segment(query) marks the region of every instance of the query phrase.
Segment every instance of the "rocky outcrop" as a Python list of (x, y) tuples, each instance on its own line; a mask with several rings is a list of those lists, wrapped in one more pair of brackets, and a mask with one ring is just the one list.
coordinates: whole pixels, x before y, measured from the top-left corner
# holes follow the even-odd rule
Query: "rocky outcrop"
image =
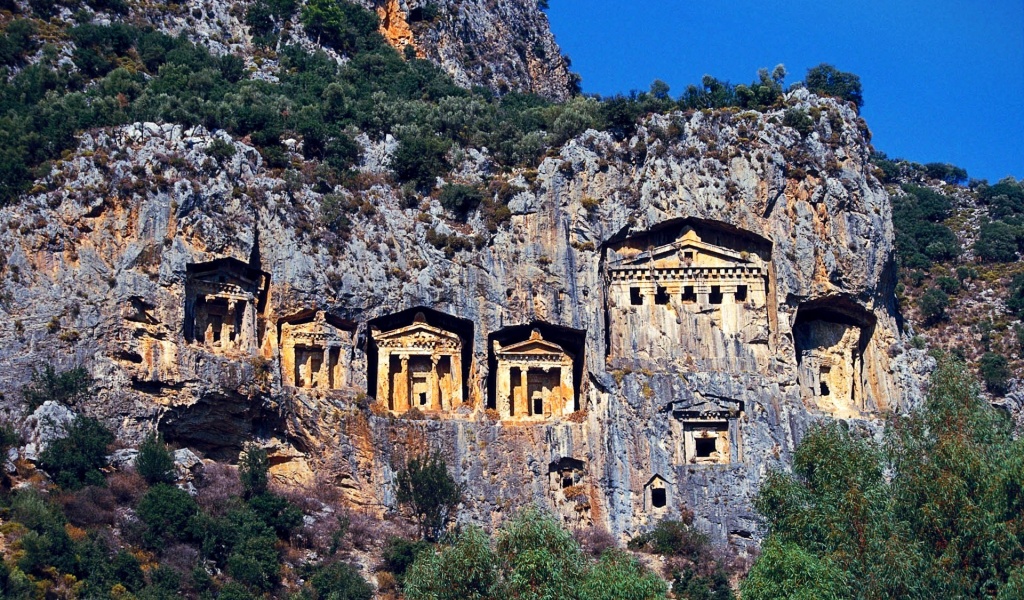
[[(814, 420), (836, 415), (859, 427), (872, 428), (882, 413), (912, 405), (920, 380), (920, 352), (903, 346), (893, 296), (892, 232), (888, 197), (870, 172), (866, 126), (850, 107), (799, 91), (787, 95), (786, 104), (816, 114), (814, 130), (805, 137), (782, 123), (782, 109), (763, 113), (729, 110), (650, 116), (629, 140), (590, 130), (546, 157), (537, 169), (516, 170), (501, 181), (512, 219), (492, 233), (479, 213), (463, 224), (449, 220), (437, 201), (426, 196), (412, 203), (380, 176), (361, 188), (330, 190), (361, 209), (351, 230), (332, 232), (320, 223), (324, 192), (267, 169), (254, 149), (234, 139), (235, 154), (218, 162), (204, 151), (221, 133), (172, 125), (139, 124), (88, 134), (23, 203), (0, 210), (4, 318), (0, 320), (0, 387), (13, 392), (41, 361), (86, 365), (97, 380), (96, 394), (75, 409), (102, 418), (128, 443), (157, 428), (169, 441), (215, 458), (232, 459), (246, 439), (260, 440), (270, 449), (273, 472), (294, 483), (319, 479), (337, 484), (356, 505), (384, 512), (395, 509), (393, 473), (406, 457), (430, 449), (440, 450), (468, 491), (460, 518), (492, 526), (517, 506), (535, 502), (554, 510), (570, 525), (601, 524), (623, 537), (687, 505), (714, 537), (744, 545), (757, 540), (751, 498), (769, 469), (786, 469), (795, 445)], [(508, 399), (495, 398), (496, 350), (528, 340), (536, 327), (569, 357), (547, 359), (541, 370), (573, 367), (573, 377), (530, 377), (527, 346), (509, 367)], [(454, 333), (461, 341), (456, 352), (435, 353), (424, 339), (381, 362), (373, 331), (397, 331), (417, 322)], [(399, 414), (377, 393), (379, 378), (399, 374), (408, 398), (425, 406)], [(445, 253), (427, 241), (441, 234), (477, 239), (476, 248)], [(462, 392), (432, 408), (430, 396), (444, 378), (461, 378)], [(609, 291), (622, 256), (632, 261), (620, 302)], [(478, 149), (462, 174), (482, 178), (489, 168), (487, 149)], [(514, 421), (496, 409), (518, 403), (532, 418)], [(555, 386), (561, 403), (555, 413), (544, 408)], [(376, 160), (363, 166), (366, 176), (381, 170)], [(840, 372), (847, 387), (829, 384)]]

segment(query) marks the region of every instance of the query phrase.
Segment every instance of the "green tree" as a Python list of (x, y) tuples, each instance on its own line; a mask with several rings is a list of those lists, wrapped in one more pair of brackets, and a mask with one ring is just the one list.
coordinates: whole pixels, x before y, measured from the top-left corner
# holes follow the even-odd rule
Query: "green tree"
[(239, 475), (243, 489), (244, 497), (249, 498), (265, 493), (269, 484), (269, 459), (265, 450), (253, 444), (247, 444), (241, 456), (239, 468)]
[(808, 70), (804, 82), (807, 89), (815, 94), (835, 97), (853, 103), (859, 108), (864, 104), (860, 79), (858, 75), (840, 71), (830, 64), (822, 63)]
[(986, 389), (991, 393), (998, 396), (1004, 395), (1009, 389), (1009, 380), (1012, 375), (1007, 360), (1003, 355), (993, 352), (985, 352), (979, 360), (979, 372)]
[(174, 460), (173, 456), (164, 443), (162, 437), (155, 433), (149, 433), (139, 447), (139, 451), (135, 463), (136, 471), (151, 485), (159, 483), (174, 484), (177, 479)]
[(464, 488), (452, 478), (440, 453), (433, 453), (425, 457), (412, 457), (396, 474), (396, 496), (399, 503), (406, 506), (420, 529), (421, 536), (428, 540), (436, 541), (445, 530), (462, 500)]
[(437, 552), (431, 551), (420, 552), (406, 575), (403, 587), (404, 596), (409, 600), (489, 600), (494, 598), (499, 578), (498, 560), (485, 533), (477, 527), (470, 526), (465, 528), (452, 539), (451, 543), (442, 545)]
[(946, 310), (949, 305), (949, 298), (947, 294), (938, 288), (932, 287), (925, 291), (918, 300), (917, 305), (926, 324), (933, 324), (938, 322), (946, 317)]
[(452, 213), (460, 220), (464, 221), (469, 213), (477, 208), (483, 199), (483, 196), (480, 190), (473, 186), (458, 184), (449, 184), (442, 188), (439, 195), (439, 199), (442, 206), (447, 210)]
[(67, 489), (78, 489), (86, 485), (104, 485), (105, 481), (100, 469), (107, 465), (107, 448), (114, 440), (114, 435), (96, 419), (89, 417), (77, 417), (67, 428), (63, 437), (53, 440), (39, 456), (39, 466), (50, 475), (57, 484)]
[(792, 475), (775, 473), (768, 477), (755, 503), (769, 530), (761, 555), (742, 587), (743, 598), (809, 597), (906, 598), (934, 598), (936, 593), (953, 598), (1002, 597), (1014, 588), (1015, 569), (1024, 559), (1024, 549), (1016, 533), (1024, 529), (1024, 441), (1015, 438), (1007, 417), (984, 402), (963, 363), (941, 356), (922, 409), (907, 415), (890, 417), (883, 444), (852, 433), (836, 422), (814, 427), (795, 452)]
[(88, 371), (83, 367), (75, 367), (58, 373), (51, 364), (46, 364), (42, 371), (33, 370), (31, 382), (22, 389), (22, 395), (28, 405), (29, 411), (33, 411), (47, 401), (52, 401), (69, 406), (73, 405), (90, 394), (93, 381)]
[(551, 515), (534, 507), (530, 507), (521, 511), (501, 527), (496, 536), (496, 552), (502, 566), (503, 577), (500, 596), (511, 598), (574, 598), (585, 579), (588, 565), (584, 554), (573, 536), (561, 528)]
[(1009, 287), (1009, 292), (1006, 304), (1009, 311), (1013, 314), (1020, 316), (1024, 316), (1024, 273), (1016, 276), (1011, 280)]
[(167, 542), (185, 539), (191, 519), (198, 513), (198, 505), (187, 492), (167, 483), (157, 483), (151, 487), (141, 499), (137, 508), (138, 515), (147, 527), (145, 539), (149, 547), (158, 547)]

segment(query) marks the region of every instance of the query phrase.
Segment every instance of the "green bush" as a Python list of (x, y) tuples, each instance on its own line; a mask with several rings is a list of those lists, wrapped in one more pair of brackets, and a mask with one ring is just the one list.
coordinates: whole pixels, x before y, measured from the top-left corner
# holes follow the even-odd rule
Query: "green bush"
[(695, 561), (710, 550), (710, 541), (707, 536), (692, 526), (692, 515), (686, 515), (686, 519), (681, 521), (668, 519), (659, 521), (653, 530), (635, 537), (629, 541), (628, 548), (635, 550), (643, 550), (665, 556), (679, 556)]
[(1019, 229), (1001, 221), (993, 221), (982, 224), (978, 237), (974, 244), (975, 254), (982, 260), (988, 262), (1012, 262), (1017, 259), (1018, 239), (1022, 236)]
[(135, 463), (136, 471), (150, 484), (164, 483), (171, 484), (175, 483), (177, 479), (174, 460), (173, 456), (164, 443), (162, 437), (155, 433), (150, 433), (139, 447)]
[(460, 220), (464, 221), (469, 213), (476, 209), (480, 204), (483, 199), (483, 195), (479, 189), (473, 186), (458, 184), (450, 184), (443, 187), (440, 192), (439, 197), (440, 202), (445, 209), (452, 213)]
[(936, 279), (936, 285), (940, 290), (949, 295), (956, 295), (961, 289), (960, 281), (955, 278), (947, 276), (941, 276)]
[(946, 311), (949, 306), (949, 298), (947, 294), (938, 288), (932, 287), (925, 291), (918, 300), (917, 305), (925, 324), (934, 324), (942, 320), (946, 317)]
[(159, 547), (167, 542), (186, 539), (189, 526), (192, 520), (198, 513), (198, 505), (187, 492), (167, 483), (158, 483), (152, 486), (141, 499), (137, 508), (137, 513), (146, 526), (145, 540), (150, 547)]
[(805, 85), (808, 90), (818, 95), (830, 96), (854, 103), (859, 109), (864, 103), (861, 84), (859, 76), (852, 73), (840, 71), (830, 64), (822, 63), (809, 69), (805, 77)]
[(893, 224), (896, 235), (896, 247), (899, 258), (904, 267), (926, 269), (930, 267), (932, 261), (953, 259), (960, 254), (960, 244), (954, 233), (940, 222), (951, 215), (952, 205), (951, 199), (925, 188), (906, 184), (902, 187), (906, 195), (893, 197)]
[(310, 583), (316, 593), (315, 598), (325, 600), (370, 600), (373, 596), (373, 589), (357, 568), (350, 564), (342, 562), (328, 564), (318, 569), (316, 573), (310, 578)]
[(399, 138), (399, 145), (392, 159), (391, 167), (400, 182), (412, 182), (419, 189), (430, 189), (435, 186), (437, 177), (447, 172), (450, 167), (446, 155), (451, 145), (449, 141), (435, 135), (409, 135)]
[(438, 552), (428, 551), (420, 552), (414, 563), (407, 572), (403, 588), (404, 595), (409, 600), (487, 600), (495, 597), (499, 577), (498, 560), (485, 533), (477, 527), (470, 526), (463, 529), (451, 540), (451, 544), (442, 546)]
[(31, 382), (22, 389), (22, 395), (28, 406), (29, 411), (33, 411), (45, 402), (50, 400), (68, 406), (72, 406), (82, 399), (90, 394), (93, 381), (88, 371), (83, 367), (77, 367), (57, 373), (55, 369), (51, 364), (47, 364), (42, 371), (33, 369)]
[[(597, 564), (591, 567), (581, 585), (577, 597), (588, 600), (649, 600), (666, 597), (667, 586), (663, 580), (647, 569), (634, 558), (621, 550), (609, 549), (604, 552)], [(676, 598), (693, 598), (693, 595), (680, 595), (677, 590)], [(731, 593), (722, 599), (731, 598)], [(724, 589), (729, 590), (727, 581)]]
[(1003, 355), (992, 352), (985, 352), (981, 357), (979, 361), (979, 370), (981, 377), (986, 389), (991, 393), (998, 396), (1004, 395), (1009, 389), (1009, 380), (1012, 374), (1009, 368), (1007, 359)]
[(1015, 315), (1024, 317), (1024, 274), (1014, 276), (1010, 283), (1008, 296), (1006, 303), (1008, 310)]
[(792, 108), (786, 110), (784, 114), (783, 124), (798, 131), (803, 138), (813, 131), (814, 123), (805, 110)]
[(393, 574), (400, 586), (404, 581), (405, 575), (420, 553), (432, 550), (431, 544), (421, 540), (409, 540), (400, 537), (392, 536), (386, 542), (382, 554), (382, 560), (384, 568)]
[(455, 511), (462, 500), (464, 487), (455, 481), (449, 473), (445, 462), (438, 452), (427, 456), (410, 458), (396, 473), (396, 496), (398, 503), (406, 507), (419, 527), (421, 536), (428, 540), (435, 541), (439, 538), (455, 515)]
[(89, 485), (103, 486), (106, 482), (100, 469), (107, 465), (107, 448), (114, 440), (113, 434), (96, 419), (89, 417), (77, 417), (67, 428), (64, 436), (52, 441), (39, 457), (39, 467), (48, 473), (58, 485), (66, 489), (74, 490)]

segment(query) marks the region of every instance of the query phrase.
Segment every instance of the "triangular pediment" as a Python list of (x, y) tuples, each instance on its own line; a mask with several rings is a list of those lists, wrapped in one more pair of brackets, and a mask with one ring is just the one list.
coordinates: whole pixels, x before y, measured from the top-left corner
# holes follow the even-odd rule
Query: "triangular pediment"
[(751, 264), (750, 255), (704, 242), (691, 231), (675, 241), (638, 254), (622, 261), (618, 266), (625, 267), (650, 266), (665, 268), (692, 266), (706, 268), (744, 266)]
[(743, 404), (741, 401), (724, 398), (713, 398), (711, 399), (695, 399), (676, 402), (672, 403), (672, 411), (675, 416), (682, 417), (721, 416), (737, 416), (743, 409)]
[(384, 332), (374, 331), (373, 336), (378, 342), (390, 340), (403, 339), (440, 340), (461, 341), (457, 334), (420, 322), (416, 322), (408, 326)]
[(503, 354), (550, 354), (554, 353), (559, 354), (566, 354), (562, 347), (554, 343), (543, 340), (531, 340), (511, 344), (502, 348), (498, 353)]

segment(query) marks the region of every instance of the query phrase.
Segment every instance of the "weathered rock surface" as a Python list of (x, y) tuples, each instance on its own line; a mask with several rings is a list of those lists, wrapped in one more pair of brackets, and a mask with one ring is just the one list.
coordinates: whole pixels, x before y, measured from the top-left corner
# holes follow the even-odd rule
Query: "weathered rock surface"
[[(373, 510), (394, 510), (393, 475), (404, 456), (439, 448), (468, 492), (461, 519), (492, 525), (518, 506), (535, 502), (559, 512), (570, 525), (602, 524), (622, 537), (687, 505), (715, 537), (746, 545), (758, 535), (750, 500), (769, 469), (786, 468), (795, 445), (812, 421), (835, 413), (861, 427), (874, 427), (881, 413), (908, 407), (918, 393), (923, 357), (902, 344), (893, 294), (892, 234), (888, 196), (870, 173), (866, 126), (850, 107), (798, 91), (787, 95), (788, 106), (817, 109), (816, 129), (806, 137), (781, 124), (783, 111), (694, 113), (651, 117), (630, 140), (590, 130), (545, 159), (537, 168), (508, 175), (513, 217), (492, 235), (478, 213), (465, 224), (448, 221), (436, 200), (424, 198), (425, 209), (409, 209), (401, 191), (383, 182), (334, 192), (368, 206), (349, 233), (332, 233), (319, 223), (323, 194), (264, 167), (256, 150), (234, 139), (235, 156), (218, 163), (203, 151), (222, 133), (147, 123), (88, 133), (75, 153), (55, 166), (42, 191), (0, 212), (0, 252), (4, 254), (0, 330), (0, 388), (12, 410), (34, 364), (86, 365), (98, 382), (96, 395), (74, 409), (102, 418), (129, 443), (158, 428), (169, 441), (213, 458), (233, 459), (245, 439), (260, 439), (271, 451), (272, 472), (293, 483), (322, 479), (340, 486), (352, 502)], [(729, 330), (713, 300), (618, 307), (609, 303), (609, 256), (626, 241), (651, 239), (675, 228), (699, 228), (712, 250), (746, 262), (757, 251), (767, 276), (764, 305), (752, 319), (763, 325)], [(377, 368), (370, 358), (370, 326), (419, 305), (470, 322), (463, 405), (431, 418), (396, 417), (374, 400)], [(568, 417), (519, 422), (491, 415), (491, 343), (502, 329), (536, 322), (580, 334), (578, 410)], [(253, 352), (219, 319), (190, 334), (188, 290), (216, 283), (198, 272), (222, 258), (270, 278), (266, 292), (221, 280), (236, 292), (200, 293), (211, 302), (227, 297), (257, 312)], [(283, 324), (317, 322), (321, 313), (350, 335), (337, 362), (339, 389), (283, 386), (282, 363), (301, 379), (315, 357), (281, 360)], [(728, 451), (716, 460), (695, 451), (709, 414), (727, 424)], [(425, 240), (429, 231), (485, 239), (480, 248), (447, 256)], [(657, 354), (611, 349), (608, 337), (625, 323), (624, 309), (650, 325), (622, 334), (637, 350), (657, 341)], [(825, 368), (840, 363), (847, 374), (844, 398), (824, 397)], [(673, 341), (661, 333), (675, 318), (686, 337)], [(487, 149), (478, 149), (475, 169), (487, 168)], [(363, 168), (371, 172), (387, 161), (377, 157)]]

